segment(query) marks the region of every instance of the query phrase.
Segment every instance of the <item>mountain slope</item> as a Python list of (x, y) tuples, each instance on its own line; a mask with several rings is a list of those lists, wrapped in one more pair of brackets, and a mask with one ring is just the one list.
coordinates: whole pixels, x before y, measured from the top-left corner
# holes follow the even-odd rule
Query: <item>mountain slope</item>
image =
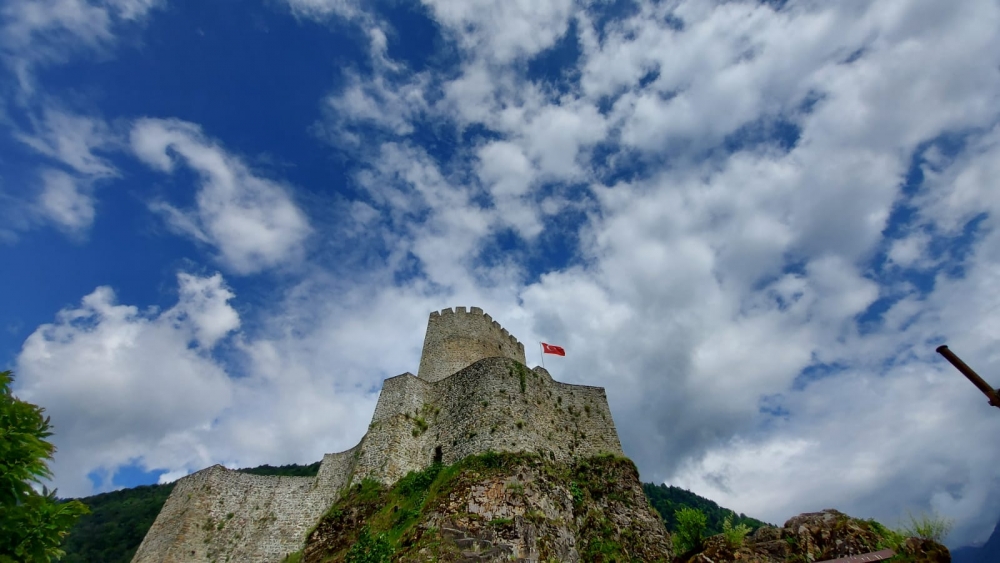
[(752, 531), (769, 524), (722, 507), (715, 502), (679, 487), (647, 483), (642, 486), (651, 504), (662, 517), (668, 530), (676, 529), (675, 511), (685, 507), (697, 508), (707, 516), (706, 536), (722, 533), (724, 519), (729, 516), (734, 527), (744, 523)]
[(952, 552), (953, 559), (953, 563), (996, 563), (1000, 562), (1000, 522), (998, 522), (987, 542), (979, 547), (962, 547)]

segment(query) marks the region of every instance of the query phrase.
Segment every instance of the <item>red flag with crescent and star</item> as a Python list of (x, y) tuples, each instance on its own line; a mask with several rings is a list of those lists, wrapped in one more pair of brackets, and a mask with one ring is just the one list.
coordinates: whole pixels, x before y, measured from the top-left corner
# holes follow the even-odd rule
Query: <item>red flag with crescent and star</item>
[(543, 352), (547, 354), (551, 354), (561, 356), (566, 356), (565, 351), (562, 347), (545, 343), (542, 343)]

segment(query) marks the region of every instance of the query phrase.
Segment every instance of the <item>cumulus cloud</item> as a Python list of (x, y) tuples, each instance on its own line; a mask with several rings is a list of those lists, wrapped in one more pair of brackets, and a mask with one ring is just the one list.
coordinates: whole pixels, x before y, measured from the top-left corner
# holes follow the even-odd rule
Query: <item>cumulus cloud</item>
[(304, 252), (303, 244), (310, 232), (308, 219), (293, 201), (288, 188), (274, 181), (255, 175), (240, 159), (229, 154), (218, 144), (204, 136), (199, 127), (191, 123), (175, 120), (141, 119), (133, 126), (130, 137), (132, 150), (137, 157), (148, 165), (165, 173), (173, 173), (176, 157), (199, 174), (202, 181), (197, 191), (194, 209), (183, 210), (165, 201), (152, 203), (152, 209), (162, 214), (173, 229), (217, 249), (220, 261), (236, 273), (247, 274), (298, 261)]
[(459, 0), (430, 0), (425, 3), (430, 7), (437, 21), (446, 27), (464, 49), (483, 55), (498, 63), (507, 63), (518, 57), (530, 57), (553, 45), (566, 31), (571, 20), (574, 3), (570, 0), (559, 0), (543, 3), (526, 1), (500, 2), (481, 0), (466, 2)]
[[(390, 322), (377, 321), (381, 326), (362, 325), (333, 327), (306, 340), (282, 335), (279, 322), (260, 339), (248, 340), (240, 331), (242, 320), (231, 303), (236, 297), (220, 275), (202, 276), (179, 273), (177, 304), (163, 311), (118, 303), (111, 287), (99, 287), (76, 306), (61, 310), (53, 323), (40, 326), (26, 340), (16, 362), (16, 394), (23, 399), (45, 406), (56, 430), (54, 442), (58, 449), (53, 465), (61, 495), (80, 496), (112, 488), (111, 480), (119, 467), (133, 464), (150, 471), (164, 471), (164, 483), (217, 462), (232, 466), (317, 461), (326, 452), (341, 451), (354, 445), (363, 433), (375, 399), (371, 387), (389, 374), (373, 370), (386, 355), (369, 343), (350, 349), (350, 339), (377, 329), (402, 332)], [(217, 357), (223, 345), (248, 368), (235, 373)], [(95, 488), (87, 477), (96, 475), (100, 479)], [(344, 346), (331, 349), (330, 340)]]
[[(58, 431), (54, 469), (60, 476), (63, 495), (87, 494), (91, 489), (86, 474), (101, 469), (111, 470), (143, 456), (194, 429), (208, 425), (232, 401), (233, 389), (225, 370), (210, 356), (213, 345), (240, 325), (238, 316), (228, 303), (233, 296), (219, 275), (203, 278), (181, 273), (178, 277), (180, 296), (176, 306), (161, 312), (117, 303), (112, 288), (100, 287), (82, 299), (79, 306), (61, 310), (54, 323), (39, 326), (25, 342), (17, 361), (17, 393), (22, 399), (46, 406)], [(187, 456), (197, 457), (197, 452), (186, 452)]]
[[(519, 337), (559, 341), (575, 352), (554, 367), (560, 379), (606, 386), (626, 449), (647, 478), (686, 484), (734, 508), (779, 522), (795, 513), (834, 504), (849, 512), (893, 521), (908, 508), (933, 509), (961, 520), (951, 542), (982, 540), (998, 514), (977, 499), (1000, 494), (989, 469), (997, 460), (984, 456), (961, 459), (960, 449), (975, 447), (957, 429), (986, 414), (962, 409), (962, 382), (949, 377), (930, 352), (944, 337), (969, 341), (969, 357), (988, 363), (977, 347), (990, 337), (971, 335), (950, 312), (960, 303), (991, 302), (972, 283), (976, 266), (994, 261), (992, 173), (996, 133), (975, 130), (1000, 118), (986, 100), (1000, 92), (996, 36), (988, 31), (1000, 14), (991, 2), (833, 5), (789, 2), (779, 10), (766, 3), (643, 3), (633, 13), (604, 15), (600, 6), (479, 4), (428, 1), (432, 15), (463, 53), (457, 76), (416, 75), (393, 69), (418, 107), (392, 94), (379, 72), (357, 75), (336, 99), (361, 99), (358, 116), (379, 116), (392, 139), (379, 138), (356, 178), (366, 189), (365, 210), (380, 214), (378, 244), (392, 257), (385, 270), (406, 273), (409, 300), (466, 295), (497, 304)], [(491, 135), (444, 161), (421, 150), (409, 128), (429, 116), (461, 133), (477, 126)], [(581, 51), (562, 90), (526, 74), (523, 64), (572, 31)], [(568, 266), (533, 271), (533, 253), (550, 252), (554, 241), (572, 241)], [(985, 212), (971, 251), (942, 256), (940, 248)], [(959, 157), (934, 153), (935, 139), (974, 131)], [(915, 155), (924, 159), (924, 184), (916, 194), (901, 189)], [(970, 284), (961, 295), (950, 288), (959, 282), (938, 269), (960, 260)], [(899, 279), (915, 275), (938, 276), (931, 296)], [(900, 204), (915, 210), (912, 222), (886, 230)], [(898, 434), (889, 432), (904, 411), (911, 427)], [(517, 244), (494, 246), (512, 228)], [(842, 479), (832, 468), (837, 460), (850, 469)], [(428, 105), (430, 89), (444, 96)], [(925, 470), (927, 459), (948, 460)], [(863, 331), (859, 318), (874, 317)]]

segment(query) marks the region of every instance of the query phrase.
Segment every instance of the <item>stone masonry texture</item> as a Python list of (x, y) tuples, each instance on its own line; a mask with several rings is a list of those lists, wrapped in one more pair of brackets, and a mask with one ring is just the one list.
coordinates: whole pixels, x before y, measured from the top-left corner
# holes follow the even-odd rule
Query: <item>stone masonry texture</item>
[(278, 563), (289, 553), (300, 550), (309, 531), (349, 484), (369, 477), (390, 485), (410, 471), (421, 470), (437, 460), (447, 464), (484, 451), (537, 452), (554, 461), (569, 461), (605, 453), (623, 454), (603, 388), (556, 382), (544, 368), (527, 369), (523, 345), (478, 308), (460, 307), (430, 314), (418, 376), (407, 373), (385, 380), (369, 429), (358, 445), (344, 452), (324, 455), (317, 477), (281, 477), (249, 475), (216, 465), (180, 479), (134, 557), (132, 563), (221, 563), (225, 562)]
[(450, 309), (431, 313), (425, 337), (418, 374), (420, 378), (429, 381), (439, 381), (483, 358), (498, 356), (512, 359), (526, 365), (524, 346), (477, 306), (466, 312), (465, 307), (456, 307), (454, 312)]

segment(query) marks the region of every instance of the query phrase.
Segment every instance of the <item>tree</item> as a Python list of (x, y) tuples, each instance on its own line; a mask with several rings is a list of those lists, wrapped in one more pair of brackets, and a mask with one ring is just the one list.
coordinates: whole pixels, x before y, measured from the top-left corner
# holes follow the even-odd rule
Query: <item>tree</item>
[(60, 546), (69, 529), (81, 515), (88, 513), (88, 508), (78, 501), (61, 502), (57, 499), (55, 490), (49, 491), (44, 485), (39, 493), (32, 486), (52, 477), (48, 464), (56, 448), (45, 439), (52, 435), (49, 417), (43, 417), (44, 409), (13, 396), (10, 388), (14, 378), (10, 371), (0, 372), (0, 563), (47, 563), (61, 558), (64, 554)]
[(701, 548), (703, 544), (704, 534), (707, 522), (706, 514), (695, 508), (686, 507), (676, 511), (675, 516), (677, 523), (677, 528), (672, 535), (673, 544), (678, 554), (685, 554)]

